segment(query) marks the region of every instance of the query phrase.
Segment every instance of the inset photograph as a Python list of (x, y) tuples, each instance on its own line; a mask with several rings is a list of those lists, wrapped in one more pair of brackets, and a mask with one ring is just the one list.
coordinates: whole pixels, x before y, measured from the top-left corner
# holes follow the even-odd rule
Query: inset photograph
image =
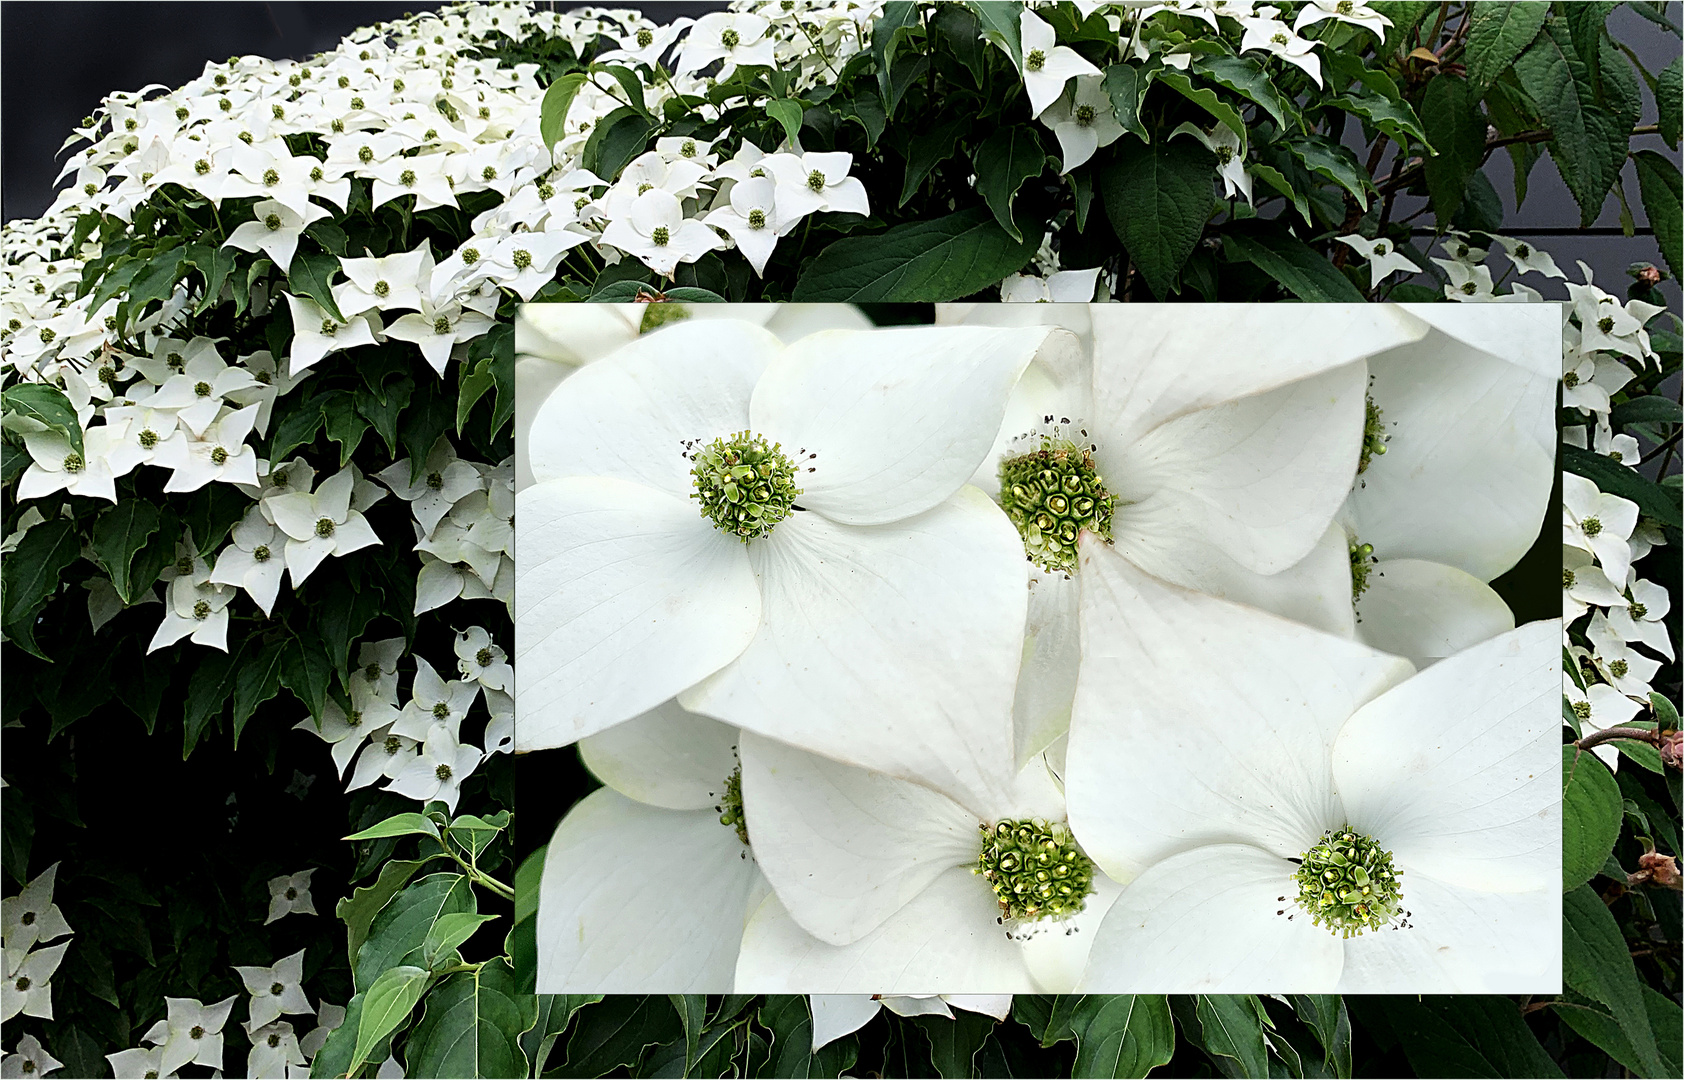
[(1555, 396), (1562, 316), (1552, 307), (1062, 305), (764, 306), (659, 302), (627, 305), (526, 304), (516, 322), (516, 728), (521, 810), (542, 850), (526, 853), (516, 906), (536, 909), (539, 993), (1518, 993), (1558, 991), (1561, 977), (1560, 615), (1553, 584)]

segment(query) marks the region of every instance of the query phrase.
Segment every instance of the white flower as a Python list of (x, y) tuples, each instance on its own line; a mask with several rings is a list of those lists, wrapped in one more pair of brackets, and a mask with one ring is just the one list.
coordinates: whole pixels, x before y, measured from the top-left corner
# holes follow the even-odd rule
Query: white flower
[(410, 458), (403, 458), (375, 475), (400, 498), (411, 504), (411, 510), (425, 535), (430, 535), (456, 502), (471, 492), (485, 488), (484, 481), (473, 465), (458, 458), (448, 439), (441, 436), (418, 471)]
[(1279, 18), (1277, 9), (1265, 6), (1257, 9), (1255, 16), (1241, 19), (1244, 31), (1239, 51), (1244, 52), (1262, 49), (1300, 68), (1314, 81), (1318, 88), (1322, 86), (1320, 58), (1312, 50), (1322, 42), (1301, 38)]
[(276, 1020), (261, 1026), (247, 1025), (251, 1046), (246, 1067), (246, 1075), (253, 1078), (280, 1078), (301, 1075), (291, 1067), (308, 1065), (290, 1022)]
[[(1061, 176), (1088, 161), (1099, 148), (1110, 145), (1123, 135), (1125, 130), (1116, 120), (1113, 104), (1103, 85), (1103, 77), (1098, 75), (1077, 75), (1073, 84), (1040, 114), (1039, 119), (1052, 130), (1061, 148)], [(1091, 300), (1091, 293), (1083, 301)]]
[(712, 12), (697, 20), (691, 28), (678, 54), (675, 71), (680, 74), (692, 72), (717, 60), (725, 60), (719, 78), (728, 78), (735, 66), (741, 64), (772, 66), (775, 62), (772, 40), (766, 35), (770, 24), (760, 16), (744, 13)]
[[(562, 745), (638, 714), (675, 695), (690, 710), (957, 792), (998, 790), (1013, 775), (1006, 714), (1020, 640), (1023, 573), (1015, 534), (985, 497), (963, 488), (995, 436), (1009, 389), (1048, 333), (1043, 329), (917, 328), (820, 332), (786, 347), (763, 329), (731, 320), (698, 320), (672, 325), (580, 370), (550, 394), (533, 426), (531, 463), (538, 482), (518, 495), (523, 558), (517, 568), (517, 662), (523, 673), (517, 733), (525, 749)], [(758, 485), (749, 484), (745, 456), (758, 461)]]
[[(1611, 395), (1616, 393), (1635, 377), (1635, 373), (1617, 356), (1586, 353), (1571, 348), (1563, 352), (1562, 402), (1565, 407), (1576, 407), (1605, 415), (1612, 410)], [(1563, 334), (1574, 332), (1574, 327), (1566, 327)]]
[(269, 880), (268, 885), (271, 895), (268, 916), (265, 921), (266, 925), (292, 913), (317, 914), (309, 891), (310, 879), (315, 870), (311, 869), (290, 875), (282, 875)]
[(106, 1056), (115, 1077), (163, 1077), (176, 1075), (162, 1067), (163, 1047), (157, 1046), (149, 1049), (142, 1047), (130, 1049)]
[(763, 164), (776, 180), (779, 196), (788, 202), (791, 212), (797, 215), (818, 211), (866, 215), (870, 213), (867, 194), (861, 181), (849, 175), (853, 156), (845, 152), (811, 152), (799, 154), (776, 154), (763, 159)]
[(737, 182), (732, 186), (727, 204), (711, 211), (703, 220), (706, 225), (720, 228), (727, 232), (758, 275), (762, 274), (780, 236), (788, 232), (800, 219), (800, 215), (780, 211), (777, 195), (780, 189), (777, 183), (769, 177), (759, 177)]
[(249, 251), (263, 251), (283, 273), (288, 272), (300, 237), (312, 222), (333, 216), (327, 208), (311, 204), (301, 212), (275, 200), (262, 200), (253, 205), (255, 220), (243, 223), (235, 228), (223, 245)]
[(85, 429), (83, 433), (83, 450), (79, 454), (66, 436), (55, 430), (23, 432), (23, 440), (32, 462), (19, 481), (16, 496), (19, 501), (44, 497), (60, 490), (69, 494), (100, 498), (116, 503), (115, 477), (110, 458), (121, 444), (125, 426), (108, 422)]
[(219, 553), (210, 581), (243, 588), (266, 615), (271, 612), (286, 566), (284, 542), (285, 535), (263, 517), (258, 506), (254, 505), (231, 531), (232, 542)]
[(1101, 267), (1084, 270), (1058, 271), (1043, 278), (1019, 274), (1009, 276), (1001, 283), (1001, 302), (1086, 303), (1092, 300)]
[(1437, 258), (1430, 260), (1444, 270), (1450, 281), (1443, 288), (1447, 299), (1463, 302), (1488, 302), (1495, 299), (1494, 287), (1489, 268), (1483, 265)]
[(424, 240), (413, 250), (381, 257), (355, 258), (340, 257), (340, 264), (347, 280), (334, 287), (334, 299), (342, 313), (359, 314), (368, 310), (422, 309), (422, 290), (429, 285), (434, 266), (430, 244)]
[(476, 747), (459, 745), (452, 723), (434, 723), (425, 740), (420, 755), (411, 760), (391, 779), (384, 789), (425, 803), (441, 799), (453, 813), (459, 796), (459, 787), (482, 759), (483, 755)]
[(0, 1021), (9, 1021), (20, 1013), (51, 1020), (53, 1016), (50, 982), (71, 942), (65, 942), (19, 954), (6, 950), (4, 954), (4, 980), (0, 984)]
[(1186, 134), (1196, 138), (1207, 147), (1218, 160), (1218, 174), (1224, 183), (1224, 197), (1243, 196), (1249, 204), (1251, 200), (1251, 176), (1245, 167), (1246, 149), (1243, 137), (1223, 124), (1217, 124), (1208, 132), (1194, 124), (1185, 122), (1175, 129), (1171, 136)]
[(1609, 580), (1600, 567), (1595, 565), (1591, 554), (1575, 547), (1564, 546), (1562, 550), (1563, 570), (1563, 618), (1569, 623), (1584, 615), (1591, 605), (1604, 608), (1624, 608), (1629, 602)]
[(436, 298), (424, 293), (421, 298), (421, 309), (401, 316), (383, 330), (386, 337), (416, 343), (429, 365), (441, 376), (448, 363), (454, 346), (485, 333), (494, 323), (493, 319), (445, 297), (454, 293), (448, 289)]
[(1020, 14), (1021, 71), (1032, 117), (1037, 117), (1062, 95), (1066, 82), (1080, 75), (1099, 76), (1101, 71), (1071, 48), (1056, 44), (1056, 35), (1051, 25), (1025, 9)]
[(72, 931), (52, 897), (59, 863), (54, 863), (25, 886), (18, 895), (0, 900), (0, 937), (5, 953), (11, 957), (20, 957), (38, 943), (51, 941)]
[(479, 695), (480, 683), (470, 680), (446, 682), (425, 658), (416, 656), (417, 669), (412, 688), (412, 700), (392, 729), (398, 734), (419, 740), (427, 739), (433, 723), (446, 723), (454, 734)]
[[(1641, 705), (1607, 683), (1593, 682), (1582, 690), (1570, 674), (1563, 674), (1563, 691), (1580, 725), (1582, 736), (1627, 723), (1637, 714)], [(1591, 750), (1612, 770), (1617, 771), (1620, 755), (1616, 746), (1611, 741), (1594, 746)]]
[(1584, 285), (1565, 283), (1572, 300), (1572, 314), (1578, 318), (1581, 335), (1579, 347), (1584, 352), (1602, 351), (1622, 353), (1642, 363), (1653, 351), (1644, 324), (1664, 308), (1631, 299), (1622, 307), (1618, 300), (1594, 286), (1590, 269), (1582, 261), (1577, 264), (1587, 280)]
[(538, 988), (542, 994), (589, 988), (594, 992), (644, 992), (658, 986), (699, 993), (732, 991), (744, 921), (768, 889), (740, 824), (742, 802), (736, 774), (736, 730), (667, 702), (636, 718), (580, 741), (580, 757), (605, 785), (573, 806), (556, 830), (545, 855), (538, 910)]
[(1621, 693), (1642, 700), (1647, 699), (1654, 676), (1661, 667), (1661, 663), (1629, 647), (1624, 636), (1611, 626), (1607, 615), (1598, 611), (1593, 613), (1585, 634), (1594, 649), (1592, 658), (1598, 672)]
[(1011, 1010), (1012, 995), (945, 994), (941, 995), (876, 995), (872, 994), (840, 995), (811, 994), (808, 999), (812, 1021), (812, 1048), (815, 1053), (823, 1046), (864, 1026), (884, 1007), (901, 1016), (934, 1015), (952, 1019), (949, 1006), (1005, 1020)]
[(43, 1048), (38, 1039), (33, 1035), (24, 1035), (18, 1042), (15, 1052), (6, 1056), (0, 1063), (0, 1076), (11, 1080), (15, 1078), (32, 1078), (42, 1076), (62, 1068), (62, 1064)]
[(1371, 288), (1376, 288), (1384, 278), (1395, 272), (1401, 271), (1412, 274), (1420, 272), (1420, 268), (1409, 258), (1396, 250), (1391, 240), (1385, 238), (1369, 239), (1356, 234), (1336, 238), (1351, 248), (1358, 254), (1369, 261), (1371, 276)]
[(1536, 248), (1526, 242), (1505, 236), (1493, 236), (1503, 248), (1506, 255), (1519, 273), (1539, 272), (1553, 278), (1565, 278), (1565, 274), (1556, 265), (1549, 253)]
[(319, 1007), (317, 1016), (318, 1026), (305, 1035), (299, 1042), (300, 1051), (308, 1058), (313, 1059), (324, 1045), (331, 1032), (342, 1026), (346, 1017), (346, 1008), (323, 1002)]
[(311, 732), (329, 744), (338, 773), (342, 778), (352, 758), (371, 732), (388, 730), (401, 714), (393, 702), (365, 694), (358, 704), (356, 689), (369, 685), (359, 670), (352, 678), (354, 706), (348, 714), (331, 697), (326, 701), (319, 727), (314, 717), (307, 717), (294, 725), (295, 729)]
[(720, 245), (717, 236), (699, 220), (685, 218), (682, 206), (677, 196), (655, 187), (639, 195), (632, 201), (623, 216), (615, 218), (603, 231), (602, 243), (614, 246), (638, 258), (659, 274), (670, 276), (680, 262), (693, 262)]
[(370, 731), (368, 744), (359, 756), (353, 769), (351, 778), (346, 784), (347, 792), (367, 786), (383, 778), (393, 778), (403, 771), (420, 754), (420, 744), (415, 740), (393, 733), (389, 725)]
[(305, 949), (277, 961), (273, 967), (251, 966), (235, 966), (234, 970), (238, 973), (251, 997), (247, 1029), (254, 1032), (284, 1014), (313, 1013), (301, 987)]
[[(1128, 883), (1095, 936), (1081, 991), (1113, 993), (1146, 988), (1179, 992), (1506, 993), (1548, 984), (1560, 966), (1559, 623), (1537, 622), (1489, 640), (1413, 676), (1408, 662), (1273, 616), (1157, 583), (1091, 540), (1084, 553), (1083, 652), (1065, 775), (1072, 825), (1086, 850), (1107, 873)], [(1342, 898), (1321, 903), (1327, 876), (1303, 870), (1333, 859), (1318, 852), (1329, 846), (1354, 855), (1366, 874), (1331, 872)]]
[(191, 492), (214, 481), (240, 485), (256, 486), (258, 482), (256, 450), (245, 442), (257, 418), (260, 406), (252, 405), (238, 410), (226, 410), (196, 437), (172, 439), (160, 446), (152, 463), (174, 470), (163, 488), (167, 492)]
[(747, 733), (741, 743), (744, 799), (756, 858), (776, 894), (761, 903), (745, 928), (736, 984), (739, 992), (914, 993), (941, 986), (961, 986), (979, 993), (1070, 992), (1083, 970), (1092, 934), (1120, 889), (1095, 871), (1066, 825), (1063, 796), (1042, 757), (1033, 757), (1010, 790), (984, 804), (955, 801), (917, 784), (838, 764)]
[(1377, 41), (1384, 41), (1386, 29), (1392, 25), (1389, 19), (1380, 13), (1367, 7), (1366, 0), (1313, 0), (1300, 9), (1293, 27), (1295, 34), (1306, 26), (1329, 18), (1363, 28), (1373, 34)]
[(192, 575), (182, 575), (169, 582), (164, 619), (148, 645), (148, 653), (173, 644), (188, 636), (196, 643), (227, 651), (226, 640), (229, 617), (226, 608), (236, 593), (230, 588), (198, 579)]
[(1600, 492), (1592, 481), (1573, 473), (1564, 472), (1561, 477), (1563, 505), (1562, 526), (1564, 544), (1582, 549), (1595, 555), (1610, 581), (1624, 582), (1631, 562), (1628, 540), (1637, 522), (1638, 509), (1635, 503), (1615, 495)]
[(492, 265), (502, 271), (501, 285), (518, 294), (522, 300), (529, 300), (552, 279), (561, 260), (570, 249), (588, 241), (590, 237), (585, 233), (553, 228), (545, 232), (519, 232), (505, 238), (488, 257)]
[(320, 362), (328, 353), (364, 345), (375, 344), (374, 330), (367, 315), (358, 313), (342, 323), (332, 318), (315, 301), (289, 294), (284, 295), (291, 310), (294, 333), (289, 350), (289, 375), (294, 376)]
[(323, 481), (314, 493), (292, 492), (264, 498), (263, 504), (278, 527), (287, 535), (286, 562), (295, 589), (329, 556), (341, 556), (382, 542), (363, 515), (352, 507), (352, 492), (358, 480), (352, 465)]
[(365, 709), (375, 702), (396, 703), (398, 692), (397, 662), (407, 651), (407, 639), (400, 637), (364, 642), (359, 646), (357, 666), (349, 688), (352, 701), (356, 707)]
[(1631, 601), (1611, 605), (1606, 617), (1610, 629), (1625, 641), (1641, 642), (1671, 660), (1676, 657), (1667, 628), (1666, 617), (1670, 612), (1670, 596), (1665, 588), (1648, 580), (1636, 579), (1633, 570), (1629, 587)]
[(181, 349), (182, 361), (177, 373), (171, 375), (143, 404), (153, 410), (174, 410), (183, 424), (195, 435), (201, 435), (220, 413), (225, 395), (257, 387), (257, 381), (248, 370), (225, 363), (211, 338), (197, 337)]
[(206, 1007), (198, 999), (166, 997), (167, 1018), (156, 1022), (144, 1036), (144, 1040), (158, 1045), (159, 1059), (155, 1064), (161, 1073), (174, 1073), (189, 1062), (221, 1070), (223, 1045), (222, 1031), (237, 997), (231, 996), (218, 1003)]
[(472, 680), (487, 689), (512, 691), (513, 672), (507, 661), (504, 650), (492, 642), (491, 635), (481, 627), (475, 626), (457, 634), (454, 646), (458, 661), (459, 672), (467, 680)]

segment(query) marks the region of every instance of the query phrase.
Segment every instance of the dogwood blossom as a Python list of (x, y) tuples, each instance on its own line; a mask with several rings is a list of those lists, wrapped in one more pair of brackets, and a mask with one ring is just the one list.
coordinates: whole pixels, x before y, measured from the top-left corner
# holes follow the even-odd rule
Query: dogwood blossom
[(808, 997), (812, 1020), (812, 1047), (814, 1052), (831, 1042), (863, 1027), (884, 1007), (900, 1016), (934, 1015), (952, 1019), (949, 1006), (1005, 1020), (1011, 1010), (1012, 995), (836, 995), (814, 994)]
[(1100, 76), (1100, 70), (1070, 47), (1056, 44), (1056, 35), (1052, 26), (1027, 9), (1019, 14), (1022, 56), (1020, 67), (1032, 117), (1038, 117), (1061, 95), (1068, 81), (1081, 75)]
[(17, 1042), (15, 1051), (0, 1060), (0, 1075), (9, 1079), (44, 1076), (63, 1067), (63, 1063), (52, 1057), (34, 1035), (25, 1035)]
[(1372, 288), (1376, 288), (1383, 279), (1395, 272), (1418, 273), (1421, 268), (1412, 260), (1396, 250), (1391, 240), (1386, 238), (1368, 239), (1357, 233), (1336, 238), (1369, 261)]
[(158, 1021), (148, 1030), (143, 1039), (156, 1045), (159, 1059), (154, 1063), (160, 1075), (176, 1072), (186, 1064), (198, 1064), (221, 1070), (223, 1066), (223, 1028), (231, 1013), (236, 997), (232, 996), (208, 1007), (197, 999), (168, 997), (164, 999), (167, 1012), (166, 1018)]
[(277, 961), (272, 967), (235, 965), (235, 969), (250, 995), (248, 1031), (262, 1028), (284, 1014), (314, 1013), (301, 987), (305, 949)]
[(282, 875), (269, 880), (268, 887), (271, 894), (268, 916), (265, 920), (265, 926), (289, 914), (317, 914), (309, 889), (313, 868), (290, 875)]

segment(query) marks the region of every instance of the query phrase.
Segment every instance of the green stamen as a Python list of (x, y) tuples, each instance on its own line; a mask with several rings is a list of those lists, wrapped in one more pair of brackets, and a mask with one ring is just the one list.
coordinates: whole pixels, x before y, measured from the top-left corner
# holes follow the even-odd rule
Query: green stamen
[(1372, 839), (1343, 827), (1325, 832), (1317, 844), (1302, 855), (1300, 869), (1293, 875), (1301, 887), (1296, 901), (1301, 910), (1310, 915), (1313, 923), (1347, 939), (1369, 930), (1380, 930), (1402, 913), (1400, 871), (1393, 867), (1392, 855)]
[(739, 765), (728, 778), (725, 785), (725, 792), (721, 802), (714, 809), (720, 813), (719, 821), (723, 825), (733, 828), (742, 844), (746, 846), (750, 844), (744, 811), (741, 789), (741, 770)]
[(1052, 572), (1072, 573), (1077, 567), (1077, 540), (1083, 529), (1110, 541), (1115, 500), (1096, 471), (1090, 450), (1056, 436), (1043, 435), (1038, 450), (1002, 460), (999, 470), (1001, 505), (1023, 538), (1027, 556), (1035, 565)]
[(1366, 417), (1357, 473), (1361, 475), (1369, 467), (1372, 457), (1385, 454), (1390, 436), (1385, 430), (1382, 410), (1375, 405), (1370, 395), (1365, 400)]
[(1003, 920), (1014, 922), (1069, 918), (1083, 910), (1086, 896), (1092, 893), (1093, 863), (1080, 850), (1066, 824), (1034, 820), (1002, 820), (994, 824), (981, 823), (982, 847), (974, 871), (988, 881), (999, 903)]
[(691, 473), (696, 489), (690, 496), (700, 502), (702, 515), (711, 519), (720, 530), (738, 535), (744, 542), (771, 534), (772, 528), (790, 514), (801, 491), (794, 483), (797, 467), (781, 449), (781, 444), (768, 444), (763, 437), (744, 431), (726, 438), (717, 438), (705, 446), (691, 446), (689, 455), (694, 464)]
[(1353, 537), (1349, 542), (1349, 556), (1351, 572), (1353, 602), (1357, 601), (1369, 586), (1369, 576), (1373, 567), (1377, 562), (1372, 544), (1360, 543)]

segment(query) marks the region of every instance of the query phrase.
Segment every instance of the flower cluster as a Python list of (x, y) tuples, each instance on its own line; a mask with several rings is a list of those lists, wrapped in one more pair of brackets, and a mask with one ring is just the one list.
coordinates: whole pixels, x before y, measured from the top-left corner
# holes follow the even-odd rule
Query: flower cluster
[[(1561, 349), (1559, 320), (1537, 306), (1494, 311), (1476, 333), (1422, 306), (1235, 310), (1222, 325), (1182, 319), (1176, 309), (984, 306), (938, 310), (937, 326), (855, 330), (847, 313), (769, 321), (770, 310), (678, 308), (663, 318), (523, 308), (517, 410), (530, 444), (516, 499), (525, 558), (517, 568), (517, 641), (525, 672), (515, 734), (523, 751), (571, 745), (604, 785), (572, 807), (546, 849), (539, 905), (539, 991), (904, 993), (1212, 990), (1502, 988), (1548, 979), (1559, 917), (1554, 624), (1520, 626), (1489, 582), (1513, 566), (1542, 529), (1553, 477), (1552, 371), (1533, 370)], [(773, 461), (800, 490), (773, 515), (764, 472)], [(1468, 470), (1467, 462), (1496, 453), (1511, 465), (1499, 474)], [(1487, 733), (1452, 753), (1443, 732), (1462, 727)]]
[(51, 980), (71, 943), (66, 941), (53, 945), (45, 945), (73, 932), (53, 900), (53, 891), (59, 864), (55, 863), (27, 884), (19, 894), (0, 901), (0, 948), (3, 952), (4, 982), (0, 989), (0, 1018), (9, 1021), (20, 1013), (49, 1019), (53, 1017)]

